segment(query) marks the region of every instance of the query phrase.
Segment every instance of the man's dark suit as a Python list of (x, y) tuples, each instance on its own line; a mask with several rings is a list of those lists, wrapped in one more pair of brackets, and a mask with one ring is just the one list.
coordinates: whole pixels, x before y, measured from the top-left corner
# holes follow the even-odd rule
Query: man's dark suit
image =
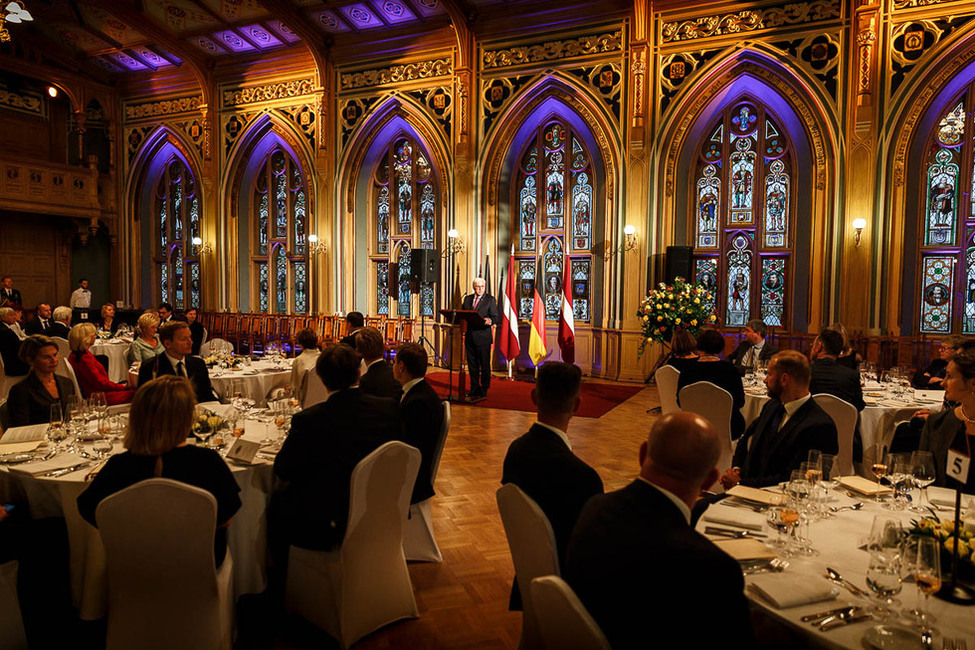
[(358, 331), (363, 328), (356, 328), (356, 329), (340, 339), (339, 343), (344, 344), (355, 349), (355, 342)]
[(40, 334), (51, 336), (50, 331), (54, 323), (52, 318), (45, 319), (46, 323), (43, 323), (39, 317), (35, 316), (26, 323), (24, 330), (27, 335)]
[(67, 339), (70, 328), (62, 323), (53, 320), (50, 330), (47, 335), (51, 337), (58, 337), (62, 338)]
[(402, 423), (402, 441), (417, 448), (421, 453), (421, 462), (410, 503), (417, 503), (434, 496), (432, 469), (432, 460), (438, 444), (444, 416), (443, 403), (437, 394), (425, 379), (417, 383), (404, 395), (400, 404), (400, 412)]
[[(603, 492), (603, 484), (597, 472), (576, 456), (556, 433), (536, 422), (528, 432), (511, 443), (503, 463), (502, 484), (514, 483), (536, 502), (546, 515), (552, 527), (557, 545), (560, 564), (564, 561), (566, 548), (578, 515), (589, 498)], [(512, 593), (512, 607), (520, 606), (520, 596), (516, 583)]]
[[(565, 578), (603, 631), (614, 650), (630, 648), (748, 648), (752, 637), (741, 569), (736, 561), (690, 527), (676, 504), (651, 484), (638, 479), (621, 490), (593, 497), (583, 509), (569, 543), (564, 569)], [(705, 592), (711, 606), (702, 614), (702, 597)]]
[[(735, 367), (741, 375), (745, 375), (747, 371), (752, 368), (749, 366), (743, 365), (745, 361), (747, 354), (753, 345), (745, 340), (742, 340), (733, 352), (730, 358)], [(759, 353), (759, 361), (768, 361), (778, 351), (773, 348), (767, 339)]]
[[(835, 359), (827, 358), (819, 358), (811, 364), (811, 379), (809, 387), (810, 393), (815, 394), (825, 393), (835, 396), (854, 406), (860, 413), (865, 407), (858, 371), (838, 363)], [(861, 462), (863, 455), (863, 446), (858, 421), (854, 433), (852, 458), (856, 462)]]
[(772, 398), (764, 407), (758, 418), (751, 424), (738, 442), (731, 466), (740, 468), (740, 483), (745, 486), (760, 487), (775, 485), (789, 480), (793, 470), (798, 470), (802, 462), (806, 461), (809, 450), (818, 450), (825, 454), (836, 454), (838, 450), (837, 432), (832, 419), (810, 397), (779, 429), (775, 430), (776, 420), (781, 423), (782, 417), (777, 412), (782, 403)]
[(30, 370), (30, 366), (19, 358), (19, 352), (22, 342), (14, 330), (9, 327), (6, 323), (0, 322), (0, 358), (2, 358), (4, 366), (4, 371), (7, 376), (22, 376), (27, 374)]
[(203, 341), (204, 333), (204, 328), (198, 320), (190, 324), (192, 347), (192, 355), (199, 355)]
[(313, 406), (294, 415), (291, 430), (275, 460), (274, 471), (288, 485), (272, 501), (269, 526), (276, 528), (271, 534), (279, 543), (287, 543), (310, 549), (328, 549), (342, 541), (347, 526), (351, 475), (357, 463), (382, 444), (399, 437), (400, 427), (396, 401), (363, 394), (357, 387), (333, 393), (327, 401)]
[[(212, 387), (206, 364), (200, 357), (188, 356), (183, 358), (187, 376), (194, 387), (197, 401), (202, 402), (213, 401), (217, 399)], [(138, 381), (139, 386), (161, 375), (172, 375), (176, 374), (174, 367), (164, 352), (142, 363), (139, 368)]]
[(23, 304), (21, 294), (19, 290), (15, 289), (7, 290), (0, 287), (0, 306), (6, 306), (21, 305)]
[(366, 394), (398, 400), (402, 395), (402, 387), (394, 377), (391, 366), (382, 359), (369, 366), (366, 372), (360, 376), (359, 386), (361, 391)]
[(496, 299), (490, 295), (486, 293), (480, 297), (475, 308), (474, 303), (476, 295), (472, 294), (465, 298), (462, 305), (463, 310), (476, 310), (482, 317), (491, 319), (491, 325), (485, 325), (482, 321), (475, 325), (469, 325), (465, 340), (465, 347), (469, 374), (471, 383), (470, 392), (476, 394), (485, 395), (490, 386), (491, 376), (491, 362), (490, 353), (493, 340), (491, 326), (499, 322), (499, 314)]

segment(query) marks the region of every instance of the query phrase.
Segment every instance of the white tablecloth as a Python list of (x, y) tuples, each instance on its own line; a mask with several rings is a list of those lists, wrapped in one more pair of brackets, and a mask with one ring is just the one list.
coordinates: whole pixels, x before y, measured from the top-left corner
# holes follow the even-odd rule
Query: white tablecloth
[(107, 356), (109, 361), (108, 370), (109, 377), (112, 381), (119, 382), (123, 382), (127, 381), (128, 364), (126, 360), (126, 355), (131, 342), (120, 339), (111, 339), (109, 340), (98, 340), (91, 346), (90, 351), (93, 355), (103, 355)]
[(243, 389), (247, 396), (255, 401), (258, 406), (265, 405), (267, 396), (273, 389), (283, 387), (289, 384), (291, 371), (291, 360), (289, 359), (276, 366), (270, 361), (257, 361), (248, 366), (243, 366), (234, 370), (215, 368), (210, 369), (211, 384), (222, 400), (226, 399), (231, 389), (233, 379), (240, 379), (243, 383)]

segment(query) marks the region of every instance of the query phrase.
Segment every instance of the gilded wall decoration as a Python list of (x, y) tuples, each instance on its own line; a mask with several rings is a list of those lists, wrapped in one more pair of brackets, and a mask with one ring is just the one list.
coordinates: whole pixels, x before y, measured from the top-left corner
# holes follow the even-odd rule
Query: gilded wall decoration
[(644, 98), (647, 48), (642, 46), (634, 50), (630, 70), (632, 76), (633, 92), (633, 108), (632, 108), (634, 123), (642, 123), (642, 119), (644, 114)]
[(608, 63), (567, 70), (569, 73), (578, 78), (591, 87), (610, 109), (619, 123), (621, 117), (622, 79), (620, 64), (612, 63)]
[(339, 116), (341, 132), (342, 147), (344, 148), (364, 117), (379, 100), (379, 96), (374, 96), (370, 97), (361, 97), (348, 99), (340, 102), (339, 109)]
[(240, 135), (245, 131), (248, 126), (261, 112), (253, 112), (245, 113), (241, 112), (223, 116), (221, 120), (222, 128), (222, 134), (224, 145), (224, 152), (225, 156), (229, 156), (231, 150)]
[(888, 74), (890, 75), (889, 92), (892, 96), (905, 80), (911, 71), (935, 45), (946, 38), (960, 27), (970, 22), (974, 16), (947, 16), (938, 20), (922, 20), (903, 23), (895, 26), (892, 32), (892, 46), (889, 50), (890, 60)]
[(124, 102), (124, 120), (130, 121), (197, 112), (202, 104), (202, 97), (198, 95), (191, 95), (149, 102)]
[(35, 93), (25, 90), (15, 92), (5, 88), (0, 88), (0, 108), (11, 111), (23, 113), (36, 117), (47, 118), (47, 104), (39, 93)]
[(895, 10), (929, 6), (948, 2), (952, 2), (956, 0), (895, 0), (894, 5)]
[(452, 99), (449, 87), (440, 87), (436, 88), (411, 91), (406, 94), (428, 109), (428, 111), (442, 127), (449, 141), (452, 135)]
[(305, 137), (308, 141), (311, 149), (314, 150), (316, 146), (317, 114), (314, 104), (303, 104), (305, 105), (288, 106), (280, 107), (279, 111), (288, 117), (291, 121)]
[(570, 39), (556, 40), (495, 50), (483, 50), (481, 58), (482, 69), (492, 69), (599, 54), (622, 51), (623, 47), (623, 31), (617, 30), (609, 33), (587, 35)]
[(838, 75), (839, 71), (841, 35), (839, 31), (824, 33), (814, 36), (786, 41), (779, 41), (771, 44), (788, 55), (800, 66), (820, 82), (835, 105), (838, 98)]
[(659, 81), (659, 105), (661, 113), (665, 112), (673, 99), (680, 91), (682, 85), (692, 74), (718, 54), (719, 49), (684, 52), (662, 56), (660, 67), (661, 73)]
[(147, 135), (155, 129), (157, 125), (150, 125), (140, 126), (129, 128), (126, 133), (127, 165), (131, 166), (132, 162), (139, 151)]
[(340, 82), (341, 90), (345, 91), (426, 79), (451, 76), (453, 72), (452, 58), (445, 58), (379, 68), (340, 74)]
[(482, 81), (481, 102), (481, 132), (482, 136), (489, 131), (494, 121), (515, 94), (533, 78), (532, 74), (513, 77), (499, 78)]
[(311, 78), (247, 86), (223, 90), (221, 98), (223, 108), (229, 108), (256, 103), (297, 97), (314, 94), (318, 90)]
[(201, 117), (196, 119), (186, 120), (174, 123), (186, 135), (188, 140), (195, 146), (202, 159), (206, 159), (205, 143), (206, 137), (206, 127)]
[(735, 12), (680, 21), (661, 22), (661, 42), (668, 43), (749, 32), (781, 27), (825, 21), (840, 18), (840, 0), (814, 0), (810, 2), (791, 2), (768, 8)]

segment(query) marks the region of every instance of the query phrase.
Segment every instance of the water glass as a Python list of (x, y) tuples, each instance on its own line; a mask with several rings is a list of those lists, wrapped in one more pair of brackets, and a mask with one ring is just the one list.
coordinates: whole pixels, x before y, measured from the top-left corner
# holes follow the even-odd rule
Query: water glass
[(917, 504), (913, 504), (909, 509), (915, 512), (927, 513), (928, 511), (924, 504), (927, 500), (927, 487), (936, 480), (936, 475), (934, 461), (932, 452), (928, 451), (916, 451), (912, 453), (910, 463), (912, 476), (915, 484), (919, 489), (919, 496)]
[(104, 392), (94, 392), (90, 394), (88, 402), (94, 417), (99, 417), (108, 413), (108, 407), (106, 397)]
[(903, 454), (888, 454), (888, 473), (887, 477), (893, 490), (893, 498), (884, 505), (891, 510), (903, 510), (908, 502), (908, 493), (913, 481), (911, 474), (910, 455), (905, 453)]
[(778, 532), (777, 538), (771, 544), (782, 557), (793, 557), (795, 553), (795, 545), (789, 533), (795, 530), (799, 522), (799, 513), (794, 501), (789, 500), (782, 504), (770, 507), (767, 512), (767, 524)]
[(927, 611), (928, 599), (931, 594), (937, 593), (940, 589), (942, 580), (940, 562), (941, 551), (938, 538), (928, 536), (912, 536), (909, 542), (904, 545), (904, 559), (905, 573), (914, 579), (917, 589), (917, 603), (915, 608), (903, 612), (905, 616), (913, 620), (917, 626), (923, 629), (930, 629), (929, 624), (936, 622), (936, 618)]
[(867, 545), (869, 556), (866, 583), (880, 603), (874, 608), (874, 613), (883, 619), (893, 615), (891, 607), (900, 603), (893, 598), (902, 590), (902, 576), (903, 544), (905, 537), (900, 520), (883, 515), (877, 515), (873, 521)]

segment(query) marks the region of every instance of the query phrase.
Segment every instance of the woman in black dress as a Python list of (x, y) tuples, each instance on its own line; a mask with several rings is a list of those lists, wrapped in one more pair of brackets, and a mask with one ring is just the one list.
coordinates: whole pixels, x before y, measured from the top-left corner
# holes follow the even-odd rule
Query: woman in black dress
[[(937, 477), (936, 485), (946, 487), (955, 487), (956, 482), (947, 480), (946, 471), (947, 458), (949, 450), (957, 451), (970, 458), (975, 450), (975, 352), (962, 352), (953, 356), (947, 365), (945, 377), (942, 383), (945, 390), (945, 399), (959, 405), (929, 416), (922, 431), (919, 449), (932, 452), (934, 459)], [(970, 469), (961, 491), (968, 494), (975, 494), (975, 473)]]
[(703, 331), (697, 341), (697, 348), (700, 355), (697, 362), (689, 365), (681, 371), (678, 383), (678, 405), (680, 390), (685, 386), (702, 381), (711, 383), (729, 392), (733, 400), (731, 419), (731, 431), (732, 439), (737, 439), (745, 431), (745, 422), (740, 410), (744, 406), (745, 398), (742, 379), (732, 363), (721, 358), (725, 343), (724, 337), (717, 330), (709, 329)]
[(674, 334), (671, 340), (671, 350), (668, 358), (666, 364), (676, 368), (679, 372), (683, 372), (689, 365), (696, 364), (698, 359), (697, 348), (697, 343), (693, 335), (683, 328), (679, 328)]

